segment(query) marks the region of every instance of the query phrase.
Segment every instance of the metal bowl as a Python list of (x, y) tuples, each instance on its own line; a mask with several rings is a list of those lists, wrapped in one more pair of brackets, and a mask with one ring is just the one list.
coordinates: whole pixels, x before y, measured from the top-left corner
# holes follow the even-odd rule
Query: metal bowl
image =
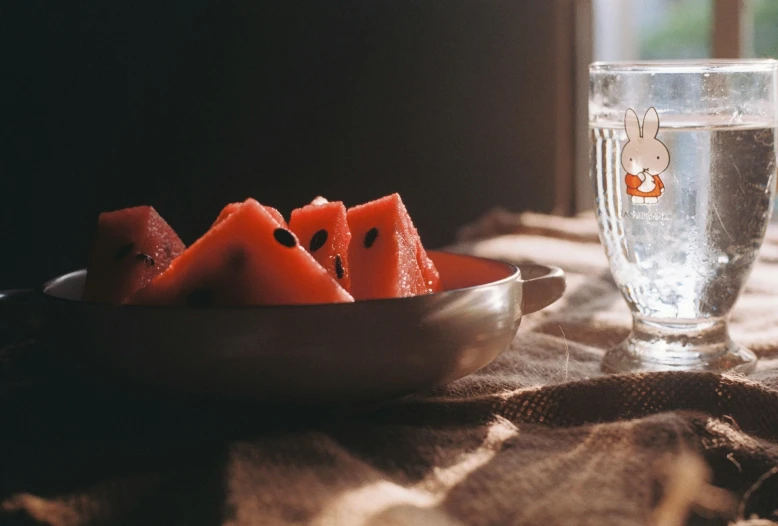
[(63, 373), (75, 373), (86, 381), (147, 394), (244, 398), (263, 402), (318, 403), (386, 399), (417, 392), (455, 380), (487, 365), (509, 346), (519, 327), (522, 315), (542, 309), (562, 296), (566, 281), (561, 269), (537, 265), (515, 266), (504, 262), (445, 252), (428, 252), (439, 270), (445, 291), (435, 294), (397, 299), (372, 300), (343, 304), (214, 308), (118, 306), (80, 301), (86, 273), (84, 269), (52, 279), (36, 292), (43, 314), (42, 340)]

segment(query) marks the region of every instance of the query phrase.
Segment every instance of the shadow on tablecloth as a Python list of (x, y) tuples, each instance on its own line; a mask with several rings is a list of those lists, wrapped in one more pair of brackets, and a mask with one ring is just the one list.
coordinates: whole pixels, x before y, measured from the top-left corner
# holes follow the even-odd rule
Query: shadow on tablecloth
[(65, 383), (48, 374), (36, 376), (36, 347), (31, 341), (7, 348), (0, 356), (0, 398), (3, 414), (0, 450), (0, 524), (98, 525), (103, 524), (320, 524), (417, 524), (421, 525), (554, 524), (644, 524), (652, 520), (667, 524), (720, 524), (754, 515), (778, 520), (778, 476), (772, 471), (778, 464), (778, 318), (778, 247), (771, 236), (732, 317), (732, 336), (761, 354), (759, 369), (749, 378), (708, 374), (672, 373), (604, 377), (598, 367), (605, 349), (621, 340), (629, 330), (630, 316), (611, 280), (592, 218), (566, 219), (503, 215), (497, 231), (492, 223), (471, 228), (456, 250), (516, 261), (531, 261), (562, 266), (569, 275), (569, 291), (559, 303), (526, 319), (512, 347), (485, 369), (428, 393), (365, 412), (333, 412), (196, 401), (169, 403), (129, 400)]

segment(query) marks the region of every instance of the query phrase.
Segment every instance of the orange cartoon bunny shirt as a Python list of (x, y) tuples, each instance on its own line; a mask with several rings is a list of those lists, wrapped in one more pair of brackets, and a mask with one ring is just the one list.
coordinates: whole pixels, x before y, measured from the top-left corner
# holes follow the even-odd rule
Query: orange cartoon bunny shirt
[(627, 141), (622, 150), (621, 159), (622, 165), (627, 173), (625, 181), (627, 187), (626, 192), (631, 198), (632, 203), (639, 204), (657, 204), (659, 197), (665, 192), (665, 186), (659, 175), (666, 170), (670, 162), (670, 153), (664, 144), (656, 138), (659, 128), (659, 116), (655, 108), (651, 107), (645, 113), (642, 126), (636, 113), (631, 109), (627, 109), (625, 116), (625, 128), (627, 136)]

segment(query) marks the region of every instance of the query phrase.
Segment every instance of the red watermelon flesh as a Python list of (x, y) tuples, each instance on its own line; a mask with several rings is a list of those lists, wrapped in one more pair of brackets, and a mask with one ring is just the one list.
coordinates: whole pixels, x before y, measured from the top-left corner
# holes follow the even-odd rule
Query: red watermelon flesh
[(151, 206), (140, 206), (99, 214), (97, 233), (90, 253), (83, 299), (89, 301), (117, 304), (123, 303), (134, 293), (148, 284), (155, 277), (167, 269), (173, 260), (184, 251), (185, 246), (176, 233), (158, 213)]
[[(244, 203), (237, 202), (235, 203), (230, 203), (224, 207), (215, 221), (212, 226), (214, 226), (222, 221), (240, 207)], [(287, 224), (282, 215), (278, 210), (274, 208), (269, 206), (264, 207), (280, 225), (286, 228)]]
[(342, 202), (330, 202), (320, 200), (315, 204), (310, 204), (292, 211), (289, 224), (291, 229), (300, 242), (323, 267), (348, 291), (351, 285), (348, 257), (348, 250), (351, 234), (348, 225), (346, 209)]
[(416, 242), (408, 227), (410, 223), (407, 212), (398, 194), (390, 195), (349, 209), (347, 215), (352, 238), (349, 249), (349, 261), (351, 273), (351, 292), (355, 299), (365, 299), (403, 297), (431, 293), (417, 261), (417, 253)]
[(442, 287), (439, 273), (431, 259), (427, 255), (420, 238), (419, 234), (412, 221), (409, 214), (406, 213), (406, 228), (409, 235), (414, 241), (417, 262), (426, 284), (428, 292), (432, 293), (441, 291)]
[(133, 297), (131, 304), (186, 305), (195, 307), (350, 302), (354, 299), (300, 246), (296, 237), (279, 223), (267, 209), (253, 199), (248, 199), (186, 250), (169, 268)]

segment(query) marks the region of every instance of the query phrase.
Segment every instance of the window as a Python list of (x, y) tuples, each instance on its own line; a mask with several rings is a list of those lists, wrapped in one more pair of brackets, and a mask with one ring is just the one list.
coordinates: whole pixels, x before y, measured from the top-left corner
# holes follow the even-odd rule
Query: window
[(594, 60), (633, 60), (637, 59), (704, 58), (711, 56), (711, 40), (713, 0), (593, 0)]
[(646, 59), (764, 57), (778, 58), (778, 2), (774, 0), (591, 0), (593, 17), (593, 60), (623, 60)]
[(774, 0), (751, 0), (750, 13), (752, 22), (753, 40), (753, 56), (767, 58), (778, 58), (778, 3)]

